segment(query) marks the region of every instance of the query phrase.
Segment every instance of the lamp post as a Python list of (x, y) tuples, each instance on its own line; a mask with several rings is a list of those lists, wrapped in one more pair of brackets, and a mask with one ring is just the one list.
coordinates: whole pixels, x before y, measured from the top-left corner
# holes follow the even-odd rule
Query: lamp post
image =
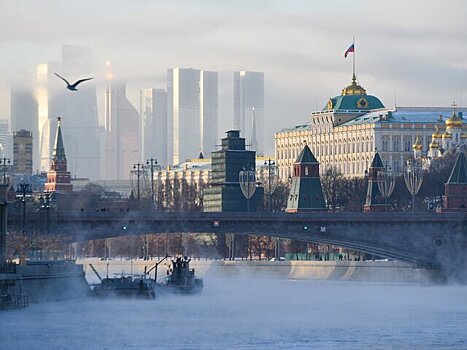
[(248, 171), (244, 166), (244, 170), (240, 171), (239, 174), (239, 181), (240, 187), (247, 201), (247, 212), (249, 212), (250, 206), (250, 200), (254, 194), (256, 190), (256, 179), (255, 172), (252, 167)]
[(7, 178), (7, 176), (6, 175), (8, 170), (11, 165), (10, 166), (11, 161), (9, 158), (3, 157), (4, 158), (0, 158), (0, 166), (2, 170), (3, 175), (2, 179), (2, 183), (4, 184), (8, 184), (6, 180)]
[(378, 171), (377, 175), (378, 183), (377, 181), (379, 191), (380, 191), (383, 196), (385, 200), (385, 212), (387, 212), (388, 200), (392, 193), (394, 189), (395, 183), (395, 175), (393, 171), (389, 168), (386, 165), (385, 170), (379, 171)]
[[(248, 171), (245, 166), (242, 171), (239, 172), (239, 182), (241, 190), (247, 201), (247, 213), (250, 209), (250, 200), (254, 194), (256, 190), (256, 175), (254, 170), (251, 166)], [(230, 258), (234, 260), (235, 252), (235, 236), (236, 235), (232, 234), (231, 245)], [(250, 236), (248, 236), (248, 240), (250, 259), (251, 258)]]
[(412, 197), (412, 212), (416, 211), (415, 210), (415, 197), (419, 190), (423, 182), (423, 170), (422, 165), (419, 160), (413, 158), (406, 160), (406, 166), (404, 169), (404, 177), (405, 183), (409, 192), (411, 193)]
[(46, 230), (47, 234), (49, 234), (50, 224), (50, 209), (52, 204), (54, 192), (45, 192), (39, 197), (40, 207), (46, 210)]
[[(277, 178), (277, 168), (275, 162), (273, 161), (269, 158), (268, 160), (264, 162), (264, 166), (266, 167), (268, 174), (268, 211), (272, 213), (272, 195), (275, 189), (276, 182)], [(275, 237), (274, 241), (275, 245), (275, 258), (279, 260), (280, 252), (280, 239), (279, 237)]]
[(151, 198), (154, 210), (157, 210), (156, 198), (155, 197), (154, 178), (154, 171), (159, 168), (157, 160), (153, 158), (151, 158), (146, 161), (146, 167), (150, 170), (151, 176)]
[(27, 197), (31, 197), (32, 189), (31, 190), (31, 185), (26, 183), (19, 183), (17, 186), (16, 196), (17, 198), (21, 198), (22, 208), (21, 227), (21, 231), (24, 235), (26, 232), (26, 199)]
[(140, 178), (143, 174), (144, 170), (144, 164), (137, 162), (139, 163), (137, 163), (133, 165), (133, 170), (130, 172), (133, 174), (137, 177), (137, 205), (138, 211), (140, 208), (140, 200), (141, 196), (140, 191)]

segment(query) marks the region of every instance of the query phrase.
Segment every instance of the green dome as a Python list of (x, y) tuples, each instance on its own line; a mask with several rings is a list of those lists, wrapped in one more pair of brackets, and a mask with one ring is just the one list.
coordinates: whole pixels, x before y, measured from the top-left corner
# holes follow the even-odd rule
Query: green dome
[(323, 110), (370, 110), (384, 108), (384, 106), (380, 100), (376, 97), (371, 95), (367, 95), (365, 89), (356, 82), (356, 77), (353, 73), (352, 83), (348, 86), (343, 89), (341, 95), (333, 98), (330, 98)]
[(347, 95), (343, 96), (337, 96), (329, 100), (327, 104), (322, 110), (371, 110), (376, 109), (385, 108), (381, 101), (377, 97), (370, 95)]

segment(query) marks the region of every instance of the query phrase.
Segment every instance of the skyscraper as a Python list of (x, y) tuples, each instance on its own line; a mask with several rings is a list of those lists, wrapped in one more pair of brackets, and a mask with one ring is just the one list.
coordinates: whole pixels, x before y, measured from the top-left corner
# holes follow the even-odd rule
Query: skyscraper
[(37, 130), (37, 141), (35, 144), (38, 150), (37, 155), (34, 160), (35, 167), (42, 171), (48, 171), (50, 164), (50, 160), (53, 148), (53, 139), (55, 131), (55, 123), (52, 123), (53, 118), (59, 116), (62, 109), (59, 104), (60, 100), (60, 96), (59, 89), (62, 85), (54, 75), (54, 72), (59, 71), (60, 66), (58, 62), (51, 62), (37, 65), (36, 74), (36, 90), (35, 92), (37, 104), (37, 126), (29, 128), (34, 132), (33, 128)]
[(15, 166), (15, 173), (32, 174), (33, 170), (33, 137), (32, 132), (22, 129), (13, 133), (13, 163)]
[[(79, 86), (78, 91), (74, 92), (66, 91), (62, 85), (63, 94), (61, 98), (64, 104), (58, 115), (66, 117), (67, 122), (62, 131), (67, 141), (68, 165), (72, 174), (96, 179), (100, 178), (99, 169), (100, 160), (99, 155), (97, 103), (95, 80), (91, 80)], [(94, 77), (95, 73), (94, 66), (94, 60), (91, 48), (82, 46), (62, 45), (62, 60), (61, 73), (70, 81), (75, 81), (82, 78)]]
[(150, 158), (155, 158), (160, 165), (168, 165), (167, 154), (168, 143), (167, 130), (167, 94), (165, 90), (161, 89), (150, 89), (142, 89), (140, 92), (140, 104), (141, 146), (142, 160), (143, 162)]
[[(36, 100), (32, 91), (26, 90), (24, 88), (14, 87), (11, 90), (10, 99), (11, 121), (12, 131), (15, 132), (21, 130), (29, 130), (32, 132), (31, 137), (31, 146), (35, 151), (35, 158), (34, 160), (36, 169), (39, 168), (39, 164), (38, 151), (39, 147), (38, 134), (38, 109)], [(31, 163), (31, 171), (33, 168), (33, 164)], [(31, 154), (32, 156), (32, 149)]]
[(109, 81), (105, 93), (105, 120), (106, 142), (106, 150), (105, 154), (106, 170), (105, 178), (118, 180), (130, 178), (130, 172), (134, 164), (140, 161), (139, 142), (139, 115), (137, 111), (126, 97), (126, 87), (124, 83), (114, 83)]
[[(234, 73), (234, 128), (241, 131), (241, 134), (245, 137), (250, 149), (257, 144), (257, 149), (255, 149), (258, 155), (262, 155), (264, 151), (264, 73), (258, 72), (239, 71)], [(252, 134), (256, 129), (256, 135)]]
[(173, 145), (168, 150), (168, 158), (173, 164), (177, 164), (191, 158), (197, 157), (200, 151), (208, 156), (214, 150), (217, 137), (218, 111), (218, 83), (217, 72), (208, 72), (190, 68), (190, 69), (173, 68), (168, 70), (167, 81), (167, 101), (169, 145)]

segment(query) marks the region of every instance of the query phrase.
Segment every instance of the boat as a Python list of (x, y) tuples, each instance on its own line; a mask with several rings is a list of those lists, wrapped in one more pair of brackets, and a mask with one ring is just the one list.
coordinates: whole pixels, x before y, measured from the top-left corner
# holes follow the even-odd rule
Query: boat
[(93, 296), (100, 298), (113, 297), (139, 298), (146, 299), (154, 299), (156, 294), (156, 282), (152, 279), (148, 278), (147, 274), (133, 274), (115, 273), (113, 278), (106, 277), (108, 278), (101, 279), (101, 283), (95, 286), (92, 292)]
[(172, 260), (172, 268), (167, 269), (167, 276), (163, 280), (163, 282), (157, 284), (157, 293), (160, 294), (164, 293), (187, 294), (197, 294), (202, 292), (204, 286), (202, 278), (195, 277), (195, 270), (189, 268), (190, 259), (186, 257), (178, 257), (174, 260)]

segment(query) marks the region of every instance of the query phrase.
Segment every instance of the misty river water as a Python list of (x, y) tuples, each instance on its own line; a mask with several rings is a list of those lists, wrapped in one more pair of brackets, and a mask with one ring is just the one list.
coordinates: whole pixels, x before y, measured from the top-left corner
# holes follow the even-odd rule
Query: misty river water
[(88, 299), (30, 305), (27, 309), (0, 313), (0, 349), (202, 349), (355, 349), (368, 348), (395, 349), (432, 348), (467, 349), (467, 287), (401, 284), (383, 284), (315, 281), (230, 279), (205, 279), (205, 289), (200, 296), (166, 296), (153, 300), (127, 300), (123, 299), (99, 300)]

